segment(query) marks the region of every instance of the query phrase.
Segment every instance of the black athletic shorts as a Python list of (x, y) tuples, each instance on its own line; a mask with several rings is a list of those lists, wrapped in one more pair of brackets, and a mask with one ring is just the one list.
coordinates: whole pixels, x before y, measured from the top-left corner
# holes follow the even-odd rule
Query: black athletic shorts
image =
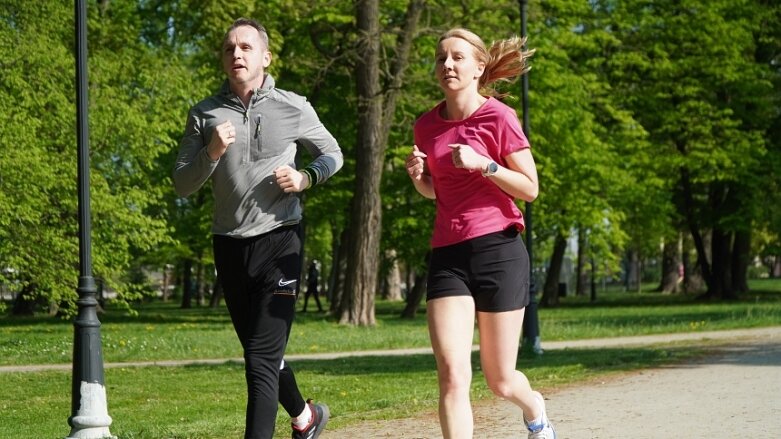
[(529, 272), (530, 268), (528, 254), (515, 226), (493, 233), (448, 246), (434, 248), (431, 257), (427, 286), (427, 301), (437, 298), (455, 296), (473, 296), (475, 304), (475, 310), (483, 312), (501, 312), (522, 309), (529, 303)]

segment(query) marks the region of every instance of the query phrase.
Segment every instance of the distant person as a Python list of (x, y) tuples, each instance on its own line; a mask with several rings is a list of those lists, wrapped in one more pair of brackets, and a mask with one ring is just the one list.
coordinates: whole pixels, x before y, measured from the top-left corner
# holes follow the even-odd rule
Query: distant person
[(436, 212), (427, 285), (427, 313), (430, 337), (436, 360), (440, 392), (438, 416), (445, 439), (473, 437), (473, 419), (469, 395), (472, 375), (471, 358), (475, 318), (479, 329), (481, 367), (489, 387), (496, 395), (521, 407), (529, 439), (555, 439), (556, 434), (547, 416), (543, 396), (532, 389), (525, 375), (515, 369), (525, 306), (529, 303), (529, 257), (519, 233), (524, 229), (523, 217), (514, 200), (534, 201), (538, 193), (538, 177), (531, 151), (515, 111), (495, 98), (489, 86), (496, 81), (518, 77), (528, 69), (526, 61), (532, 52), (522, 50), (523, 40), (516, 38), (494, 42), (488, 50), (479, 36), (465, 29), (453, 29), (440, 36), (436, 50), (435, 75), (445, 99), (416, 121), (414, 129), (415, 146), (407, 159), (406, 168), (417, 191), (425, 197), (436, 200)]
[(317, 305), (318, 312), (323, 312), (322, 308), (321, 303), (319, 299), (318, 282), (319, 281), (318, 276), (319, 274), (317, 266), (317, 263), (314, 259), (309, 266), (307, 278), (307, 289), (305, 295), (303, 308), (302, 312), (306, 312), (307, 307), (310, 296), (314, 296), (315, 301)]
[[(283, 359), (294, 316), (301, 272), (299, 227), (301, 208), (297, 193), (323, 182), (339, 170), (343, 163), (342, 153), (336, 141), (323, 125), (311, 105), (301, 96), (276, 88), (274, 79), (265, 72), (272, 59), (266, 29), (253, 20), (241, 18), (233, 23), (224, 36), (221, 53), (222, 63), (227, 79), (218, 93), (198, 103), (190, 110), (173, 176), (177, 194), (184, 197), (194, 193), (211, 177), (215, 202), (212, 228), (215, 263), (233, 325), (244, 350), (248, 394), (245, 439), (272, 439), (279, 401), (292, 418), (292, 438), (313, 439), (321, 434), (329, 418), (328, 406), (303, 400), (292, 370)], [(294, 168), (297, 145), (303, 145), (315, 159), (301, 171)]]
[(678, 266), (678, 283), (680, 283), (684, 281), (685, 277), (685, 269), (684, 264), (680, 263)]

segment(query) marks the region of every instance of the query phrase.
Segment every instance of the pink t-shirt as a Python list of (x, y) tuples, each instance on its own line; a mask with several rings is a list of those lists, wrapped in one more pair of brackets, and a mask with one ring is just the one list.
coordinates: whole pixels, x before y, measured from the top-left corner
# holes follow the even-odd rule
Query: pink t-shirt
[(453, 165), (450, 144), (468, 144), (479, 154), (489, 157), (501, 165), (508, 167), (504, 158), (514, 152), (531, 147), (523, 132), (516, 111), (494, 98), (490, 98), (467, 119), (455, 121), (443, 119), (441, 114), (445, 101), (417, 119), (414, 129), (414, 140), (419, 149), (427, 155), (427, 166), (432, 176), (436, 199), (436, 217), (431, 245), (435, 247), (447, 246), (480, 236), (503, 230), (512, 225), (524, 230), (523, 217), (512, 197), (479, 172), (457, 168)]

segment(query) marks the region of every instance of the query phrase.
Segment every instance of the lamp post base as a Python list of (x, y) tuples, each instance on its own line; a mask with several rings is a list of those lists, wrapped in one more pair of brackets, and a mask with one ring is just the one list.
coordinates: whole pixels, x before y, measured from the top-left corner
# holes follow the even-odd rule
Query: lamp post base
[(105, 388), (101, 383), (93, 383), (81, 382), (80, 389), (80, 406), (76, 414), (69, 418), (68, 422), (72, 428), (70, 433), (66, 439), (117, 439), (110, 432), (108, 427), (112, 422), (112, 418), (108, 415)]

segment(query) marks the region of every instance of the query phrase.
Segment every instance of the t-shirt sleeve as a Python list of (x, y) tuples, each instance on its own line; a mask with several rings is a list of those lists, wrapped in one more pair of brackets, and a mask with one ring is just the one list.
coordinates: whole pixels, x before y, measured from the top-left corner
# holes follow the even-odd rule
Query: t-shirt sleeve
[(522, 129), (521, 124), (514, 110), (504, 111), (503, 121), (500, 125), (500, 140), (501, 156), (505, 157), (517, 151), (530, 148), (530, 144)]

